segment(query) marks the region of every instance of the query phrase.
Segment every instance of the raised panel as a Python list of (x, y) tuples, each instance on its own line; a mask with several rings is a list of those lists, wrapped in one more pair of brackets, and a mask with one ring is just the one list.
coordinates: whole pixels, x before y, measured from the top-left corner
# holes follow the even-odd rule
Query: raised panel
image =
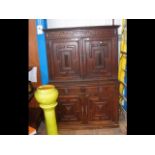
[(81, 77), (80, 66), (80, 43), (78, 39), (66, 39), (62, 40), (58, 39), (60, 40), (52, 40), (48, 41), (48, 46), (49, 46), (48, 50), (48, 54), (49, 60), (48, 62), (50, 75), (50, 80), (51, 78), (54, 80), (67, 80), (78, 79)]
[(114, 63), (113, 65), (112, 52), (112, 43), (111, 39), (97, 38), (87, 38), (83, 39), (83, 45), (84, 63), (85, 73), (84, 78), (98, 78), (102, 79), (106, 78), (113, 77), (113, 71), (112, 73), (113, 66), (115, 69)]
[(104, 99), (100, 99), (99, 97), (94, 97), (96, 98), (91, 97), (89, 100), (88, 109), (88, 121), (101, 121), (106, 120), (111, 118), (109, 116), (111, 115), (107, 112), (109, 111), (109, 107), (108, 103), (109, 104), (108, 100)]
[(69, 122), (71, 121), (76, 122), (81, 122), (82, 120), (82, 112), (83, 108), (81, 104), (80, 98), (74, 96), (70, 96), (66, 97), (64, 96), (62, 97), (63, 96), (59, 97), (58, 101), (58, 105), (56, 109), (57, 113), (57, 118), (59, 122), (64, 122), (62, 121)]
[(108, 85), (104, 84), (106, 85), (94, 86), (88, 86), (86, 90), (86, 93), (88, 97), (87, 109), (88, 113), (88, 121), (98, 121), (109, 120), (113, 120), (113, 115), (115, 108), (115, 103), (114, 97), (115, 99), (114, 93), (116, 93), (115, 90), (115, 86), (113, 85)]

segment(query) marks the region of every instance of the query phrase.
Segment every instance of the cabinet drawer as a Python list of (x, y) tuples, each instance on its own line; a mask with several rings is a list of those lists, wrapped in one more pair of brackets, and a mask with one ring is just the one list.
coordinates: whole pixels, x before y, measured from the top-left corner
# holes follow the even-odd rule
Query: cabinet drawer
[(79, 96), (80, 92), (81, 92), (81, 88), (76, 86), (66, 86), (68, 87), (65, 86), (63, 87), (57, 87), (58, 91), (59, 91), (59, 95), (61, 96), (68, 95)]
[(98, 86), (100, 85), (96, 86), (87, 86), (86, 89), (86, 95), (90, 97), (93, 96), (99, 96), (103, 98), (108, 98), (112, 96), (113, 96), (113, 95), (115, 91), (115, 85), (113, 84), (110, 85), (106, 84), (104, 85), (102, 85)]

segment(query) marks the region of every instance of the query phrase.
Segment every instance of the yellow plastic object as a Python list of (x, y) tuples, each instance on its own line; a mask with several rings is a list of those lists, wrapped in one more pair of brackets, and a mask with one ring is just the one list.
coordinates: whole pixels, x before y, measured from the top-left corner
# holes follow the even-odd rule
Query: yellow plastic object
[(122, 55), (120, 59), (119, 69), (119, 73), (118, 77), (119, 81), (124, 82), (125, 71), (126, 67), (127, 59), (126, 61), (126, 56)]
[(127, 22), (124, 18), (122, 21), (122, 30), (121, 43), (121, 49), (119, 49), (123, 52), (127, 52)]
[[(125, 73), (127, 62), (127, 54), (126, 56), (127, 50), (127, 26), (126, 21), (124, 18), (122, 21), (122, 33), (121, 38), (120, 53), (120, 58), (119, 67), (118, 78), (121, 83), (120, 84), (119, 88), (119, 92), (123, 97), (124, 84), (123, 86), (125, 75), (127, 73)], [(122, 97), (120, 97), (119, 103), (122, 103)]]
[(44, 85), (39, 87), (38, 87), (35, 93), (35, 95), (34, 93), (36, 99), (39, 104), (39, 106), (43, 109), (44, 113), (45, 120), (47, 133), (49, 135), (56, 135), (58, 134), (57, 127), (55, 112), (55, 108), (57, 104), (56, 99), (57, 101), (58, 95), (58, 91), (55, 87), (54, 85)]

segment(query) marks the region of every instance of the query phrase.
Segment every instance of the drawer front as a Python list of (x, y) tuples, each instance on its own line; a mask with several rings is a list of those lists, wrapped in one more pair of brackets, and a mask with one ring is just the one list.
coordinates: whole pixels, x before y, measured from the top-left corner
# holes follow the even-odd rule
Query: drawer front
[(58, 91), (59, 91), (59, 95), (62, 96), (70, 95), (73, 96), (79, 96), (79, 95), (81, 92), (81, 88), (77, 86), (73, 86), (67, 87), (69, 86), (65, 86), (61, 87), (57, 87)]

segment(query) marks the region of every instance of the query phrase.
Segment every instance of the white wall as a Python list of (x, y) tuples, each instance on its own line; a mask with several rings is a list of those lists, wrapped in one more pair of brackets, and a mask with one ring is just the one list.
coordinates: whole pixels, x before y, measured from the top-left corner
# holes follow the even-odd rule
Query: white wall
[(62, 19), (64, 20), (58, 19), (48, 19), (47, 22), (48, 28), (56, 28), (69, 27), (73, 27), (88, 26), (92, 26), (107, 25), (112, 25), (112, 19), (94, 19), (96, 20), (92, 19)]
[[(112, 19), (47, 19), (47, 27), (50, 28), (58, 28), (73, 27), (88, 26), (97, 26), (108, 25), (112, 25)], [(115, 19), (115, 25), (121, 25), (121, 19)], [(121, 26), (118, 31), (119, 33), (120, 35), (121, 33)]]

